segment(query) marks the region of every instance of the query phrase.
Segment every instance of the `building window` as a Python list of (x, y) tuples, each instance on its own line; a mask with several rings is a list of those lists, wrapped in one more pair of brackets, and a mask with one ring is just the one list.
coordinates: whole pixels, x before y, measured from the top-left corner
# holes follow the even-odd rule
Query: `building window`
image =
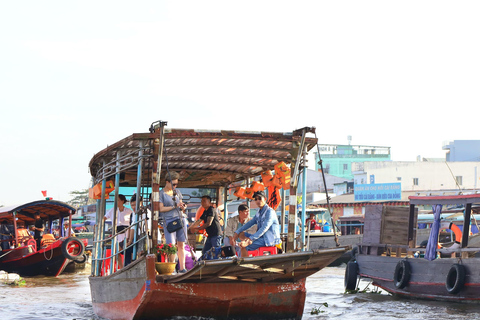
[(403, 179), (401, 177), (397, 177), (397, 181), (401, 181)]
[(461, 186), (463, 181), (463, 180), (462, 176), (457, 176), (455, 177), (456, 179), (457, 184)]
[(346, 171), (348, 170), (348, 164), (343, 164), (343, 170)]
[(414, 186), (418, 186), (418, 178), (413, 178), (413, 184)]
[(328, 174), (329, 172), (330, 166), (331, 165), (327, 163), (325, 166), (324, 171), (324, 172)]

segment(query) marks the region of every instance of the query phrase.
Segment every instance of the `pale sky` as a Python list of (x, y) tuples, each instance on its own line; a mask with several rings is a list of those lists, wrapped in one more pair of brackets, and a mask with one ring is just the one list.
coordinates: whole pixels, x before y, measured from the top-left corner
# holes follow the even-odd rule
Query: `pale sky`
[(480, 79), (480, 1), (382, 1), (36, 1), (0, 1), (0, 107), (1, 112), (0, 141), (0, 205), (11, 205), (42, 199), (41, 189), (57, 200), (68, 201), (70, 191), (88, 188), (90, 183), (88, 164), (94, 153), (135, 132), (147, 132), (151, 123), (157, 120), (167, 121), (170, 128), (215, 129), (286, 132), (307, 126), (316, 126), (319, 142), (325, 144), (346, 144), (348, 135), (352, 135), (352, 144), (391, 147), (392, 161), (415, 161), (417, 156), (444, 158), (443, 142), (479, 138), (477, 126)]

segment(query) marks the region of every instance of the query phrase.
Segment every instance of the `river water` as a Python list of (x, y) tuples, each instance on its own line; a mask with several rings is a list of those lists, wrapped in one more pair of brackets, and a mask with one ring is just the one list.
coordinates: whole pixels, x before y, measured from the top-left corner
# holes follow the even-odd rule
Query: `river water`
[[(384, 320), (401, 319), (480, 319), (480, 305), (411, 300), (393, 297), (384, 292), (374, 293), (370, 284), (366, 293), (344, 294), (343, 281), (345, 266), (325, 268), (307, 279), (307, 296), (303, 319), (380, 319)], [(50, 277), (31, 277), (25, 278), (25, 286), (15, 286), (0, 284), (0, 320), (16, 319), (21, 320), (37, 319), (86, 320), (103, 320), (94, 314), (91, 302), (88, 280), (89, 268), (76, 273), (64, 274), (56, 278)], [(368, 286), (368, 282), (362, 280), (360, 286), (361, 290)]]

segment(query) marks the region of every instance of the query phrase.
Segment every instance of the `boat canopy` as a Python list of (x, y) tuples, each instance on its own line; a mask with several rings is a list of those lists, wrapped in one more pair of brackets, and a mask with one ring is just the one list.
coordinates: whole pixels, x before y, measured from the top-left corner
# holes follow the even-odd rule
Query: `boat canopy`
[[(167, 168), (180, 173), (179, 188), (223, 187), (231, 183), (255, 177), (265, 170), (272, 170), (276, 164), (282, 161), (289, 164), (298, 157), (298, 148), (301, 143), (303, 128), (289, 133), (263, 132), (227, 131), (223, 130), (215, 131), (184, 129), (173, 129), (165, 128), (164, 137), (164, 147), (162, 166), (162, 171)], [(143, 149), (143, 158), (153, 158), (155, 140), (160, 138), (152, 129), (150, 133), (137, 133), (117, 142), (94, 155), (89, 164), (90, 171), (96, 183), (113, 176), (115, 172), (115, 168), (120, 167), (122, 172), (120, 186), (137, 186), (137, 165), (140, 158), (138, 150)], [(145, 161), (143, 170), (144, 174), (143, 181), (152, 181), (152, 173), (153, 161)], [(317, 138), (305, 137), (305, 146), (307, 151), (313, 148), (317, 142)], [(164, 184), (164, 176), (162, 176), (160, 184)]]
[(480, 203), (480, 194), (473, 194), (451, 195), (439, 195), (417, 196), (410, 196), (409, 199), (411, 205), (438, 205), (436, 204), (445, 205), (450, 205), (454, 204), (465, 205), (469, 204)]
[(38, 212), (42, 219), (46, 219), (50, 218), (54, 219), (62, 217), (68, 217), (70, 213), (74, 214), (76, 210), (75, 208), (63, 202), (52, 200), (41, 200), (24, 204), (5, 207), (0, 207), (0, 221), (6, 220), (11, 222), (13, 219), (13, 214), (15, 211), (17, 219), (24, 221), (28, 223), (33, 223), (35, 220), (34, 214)]

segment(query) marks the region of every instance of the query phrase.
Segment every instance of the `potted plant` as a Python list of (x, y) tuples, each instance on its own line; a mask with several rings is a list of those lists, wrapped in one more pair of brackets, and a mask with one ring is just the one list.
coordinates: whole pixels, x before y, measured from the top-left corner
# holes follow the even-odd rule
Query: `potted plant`
[(168, 261), (168, 257), (169, 255), (173, 255), (177, 253), (177, 247), (171, 244), (167, 244), (161, 243), (156, 246), (157, 260), (158, 262), (155, 263), (155, 266), (158, 273), (163, 274), (172, 274), (175, 269), (176, 264), (174, 261), (173, 263), (167, 262), (161, 262), (161, 257), (164, 256), (164, 261)]

